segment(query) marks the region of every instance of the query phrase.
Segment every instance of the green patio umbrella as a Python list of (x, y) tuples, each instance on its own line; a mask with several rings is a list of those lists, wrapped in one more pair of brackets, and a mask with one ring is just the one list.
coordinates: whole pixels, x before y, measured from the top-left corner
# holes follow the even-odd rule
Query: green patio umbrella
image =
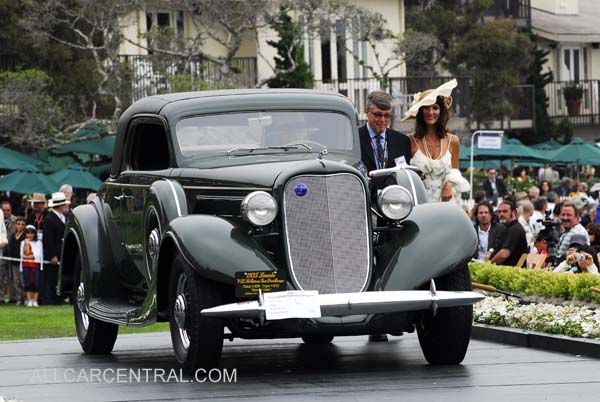
[(97, 191), (102, 183), (99, 179), (92, 174), (85, 168), (79, 165), (75, 164), (52, 174), (48, 176), (53, 179), (57, 183), (64, 184), (68, 184), (77, 189), (89, 189)]
[(28, 166), (17, 170), (0, 178), (0, 191), (11, 191), (16, 193), (25, 194), (41, 193), (48, 194), (59, 190), (59, 185), (51, 178), (43, 174), (36, 168), (32, 166)]
[(600, 165), (600, 148), (593, 143), (587, 142), (578, 137), (577, 137), (569, 143), (554, 151), (549, 151), (549, 155), (555, 162), (576, 163), (577, 173), (577, 180), (579, 180), (579, 165), (583, 164)]
[(4, 147), (0, 147), (0, 170), (14, 170), (25, 167), (30, 166), (35, 166), (42, 167), (45, 163), (37, 159), (27, 155)]
[[(514, 139), (502, 138), (502, 145), (501, 149), (480, 149), (476, 147), (474, 150), (474, 160), (499, 160), (503, 161), (510, 160), (533, 161), (541, 161), (548, 160), (548, 156), (544, 153), (522, 144), (518, 139)], [(469, 146), (461, 145), (460, 152), (460, 160), (470, 160), (470, 154), (471, 150)]]
[(537, 150), (555, 150), (563, 146), (563, 144), (557, 141), (553, 140), (549, 140), (544, 142), (532, 145), (530, 146), (533, 148)]
[(105, 156), (112, 156), (115, 140), (115, 136), (107, 136), (102, 138), (80, 141), (73, 142), (55, 147), (53, 152), (60, 153), (66, 153), (70, 152), (91, 154), (95, 154)]

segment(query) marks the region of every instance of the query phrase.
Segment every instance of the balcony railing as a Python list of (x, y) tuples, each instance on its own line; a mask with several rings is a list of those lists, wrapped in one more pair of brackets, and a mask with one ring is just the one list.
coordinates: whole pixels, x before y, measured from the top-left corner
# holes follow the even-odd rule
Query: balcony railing
[(240, 88), (251, 88), (256, 86), (257, 80), (257, 73), (256, 58), (248, 57), (234, 58), (232, 64), (234, 72), (226, 77), (223, 73), (220, 65), (200, 58), (190, 61), (161, 61), (153, 56), (141, 55), (122, 56), (132, 75), (131, 92), (129, 96), (132, 102), (144, 97), (172, 91), (174, 83), (167, 77), (176, 75), (189, 77), (191, 83), (198, 78), (209, 84), (215, 84)]
[(530, 30), (531, 26), (531, 7), (530, 0), (494, 0), (494, 2), (487, 14), (495, 18), (506, 18), (514, 20), (518, 28)]
[(565, 88), (574, 84), (574, 82), (563, 81), (550, 83), (544, 88), (549, 99), (548, 114), (555, 123), (558, 123), (566, 117), (573, 126), (595, 126), (600, 125), (600, 101), (599, 97), (600, 91), (600, 80), (580, 80), (576, 84), (582, 91), (582, 96), (578, 105), (576, 104), (568, 105), (564, 96)]

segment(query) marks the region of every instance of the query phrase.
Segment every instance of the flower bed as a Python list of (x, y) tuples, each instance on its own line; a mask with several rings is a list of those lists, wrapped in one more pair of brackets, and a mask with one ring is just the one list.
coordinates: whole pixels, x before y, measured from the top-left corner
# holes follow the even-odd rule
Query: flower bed
[(483, 324), (503, 326), (548, 333), (595, 339), (600, 339), (600, 309), (592, 309), (574, 306), (558, 306), (546, 303), (521, 304), (516, 300), (503, 297), (486, 297), (486, 299), (474, 305), (474, 322)]

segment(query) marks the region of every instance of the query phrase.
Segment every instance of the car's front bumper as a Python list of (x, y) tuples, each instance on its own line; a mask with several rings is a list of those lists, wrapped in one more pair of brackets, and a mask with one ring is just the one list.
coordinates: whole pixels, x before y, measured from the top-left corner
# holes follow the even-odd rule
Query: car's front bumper
[[(473, 304), (484, 299), (482, 294), (471, 291), (436, 291), (435, 284), (431, 279), (430, 290), (394, 291), (369, 292), (317, 295), (311, 300), (320, 306), (321, 317), (338, 317), (352, 315), (402, 312), (425, 310), (431, 309), (435, 314), (437, 308), (452, 307)], [(265, 320), (266, 306), (260, 297), (258, 300), (227, 304), (201, 310), (201, 314), (208, 317), (229, 318), (254, 318)], [(285, 318), (307, 318), (304, 316), (295, 316), (293, 314)]]

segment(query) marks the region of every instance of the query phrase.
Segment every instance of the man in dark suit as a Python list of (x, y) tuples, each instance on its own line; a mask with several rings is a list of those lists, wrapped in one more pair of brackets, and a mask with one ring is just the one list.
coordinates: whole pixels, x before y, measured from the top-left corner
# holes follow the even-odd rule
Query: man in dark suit
[(43, 221), (43, 237), (44, 259), (51, 262), (44, 265), (41, 296), (43, 304), (60, 304), (61, 300), (56, 293), (56, 289), (58, 278), (58, 265), (61, 255), (62, 246), (66, 221), (64, 212), (69, 202), (66, 198), (65, 194), (61, 192), (53, 193), (48, 205), (51, 209)]
[(409, 163), (411, 156), (410, 152), (411, 148), (409, 138), (405, 135), (388, 127), (391, 121), (392, 115), (392, 98), (388, 93), (379, 90), (371, 92), (368, 96), (365, 111), (367, 118), (367, 124), (359, 129), (359, 134), (361, 150), (361, 159), (368, 171), (385, 168), (393, 167), (401, 163)]
[[(392, 118), (392, 97), (384, 91), (372, 91), (368, 96), (365, 111), (367, 118), (367, 124), (359, 129), (359, 134), (361, 150), (361, 159), (367, 171), (392, 167), (401, 164), (408, 164), (411, 156), (411, 150), (410, 141), (407, 136), (397, 131), (388, 128)], [(372, 197), (377, 195), (377, 190), (394, 183), (384, 177), (370, 180)], [(387, 335), (376, 333), (369, 336), (371, 342), (387, 341)]]
[[(486, 254), (491, 250), (498, 250), (499, 242), (504, 231), (504, 225), (494, 221), (494, 212), (491, 204), (486, 201), (481, 201), (476, 206), (474, 212), (476, 221), (474, 226), (476, 231), (478, 240), (477, 249), (472, 258), (483, 261)], [(487, 256), (490, 258), (491, 254)]]
[(483, 188), (486, 194), (486, 200), (495, 204), (498, 199), (502, 199), (507, 192), (506, 186), (502, 179), (497, 177), (497, 172), (495, 168), (489, 168), (488, 171), (488, 179), (484, 180), (483, 184)]

